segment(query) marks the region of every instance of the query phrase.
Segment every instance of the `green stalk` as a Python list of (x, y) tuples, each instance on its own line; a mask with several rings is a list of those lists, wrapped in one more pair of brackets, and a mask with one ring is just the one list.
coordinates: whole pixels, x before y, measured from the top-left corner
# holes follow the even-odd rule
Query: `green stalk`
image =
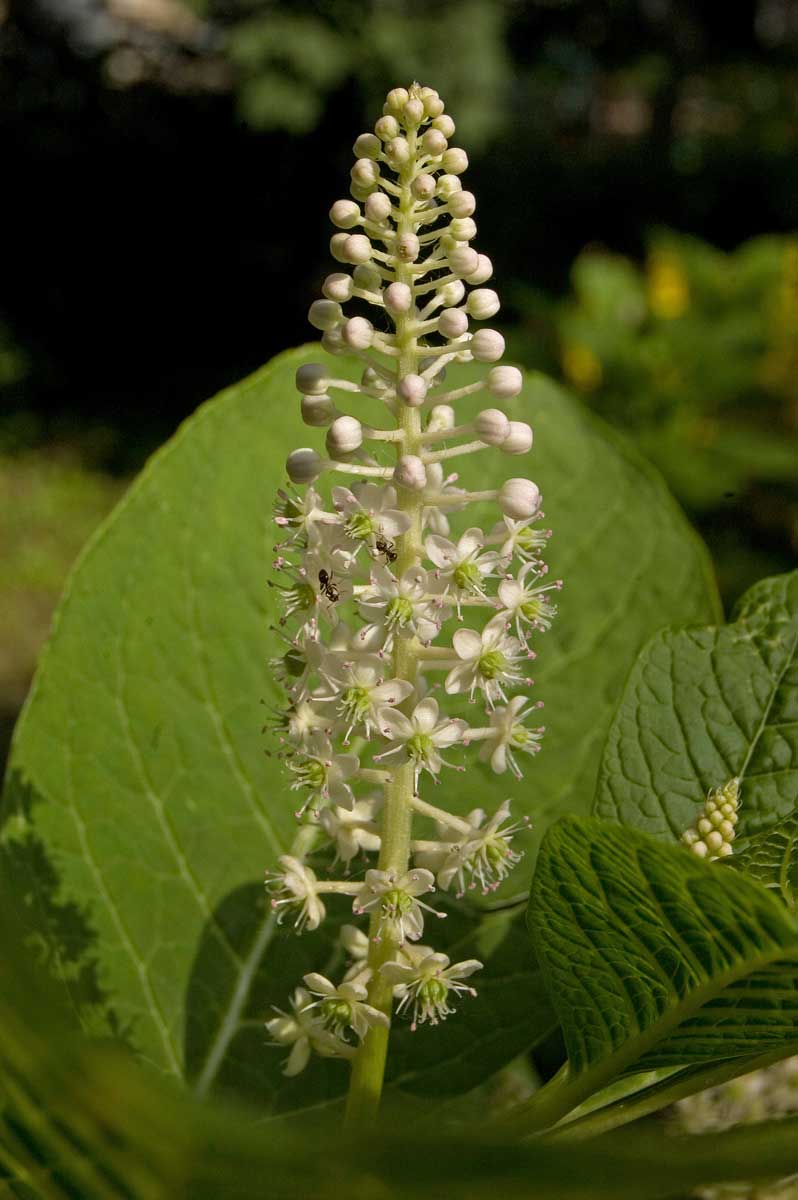
[[(376, 941), (380, 928), (380, 915), (378, 911), (372, 915), (369, 931), (370, 946), (368, 964), (372, 972), (368, 1002), (388, 1017), (389, 1025), (373, 1027), (366, 1036), (353, 1063), (346, 1112), (346, 1123), (349, 1128), (374, 1123), (382, 1092), (392, 1013), (393, 987), (380, 974), (380, 966), (397, 956), (399, 942), (384, 932)], [(401, 876), (407, 871), (410, 853), (414, 783), (414, 765), (408, 762), (397, 769), (385, 789), (378, 868)], [(410, 516), (411, 526), (397, 541), (397, 558), (393, 568), (397, 577), (420, 562), (422, 548), (421, 526), (422, 504), (418, 494), (399, 488), (398, 507)], [(394, 318), (399, 352), (397, 382), (406, 376), (417, 372), (419, 352), (413, 326), (415, 315), (412, 305), (410, 313)], [(411, 153), (409, 161), (399, 172), (400, 197), (397, 236), (414, 232), (412, 216), (413, 197), (410, 189), (415, 173), (416, 133), (407, 132)], [(396, 443), (397, 458), (403, 454), (420, 454), (421, 422), (419, 409), (403, 406), (399, 414), (399, 425), (404, 435), (403, 441)], [(418, 669), (418, 655), (412, 640), (395, 638), (392, 676), (416, 684)], [(407, 284), (413, 291), (413, 273), (409, 265), (397, 262), (396, 281)]]

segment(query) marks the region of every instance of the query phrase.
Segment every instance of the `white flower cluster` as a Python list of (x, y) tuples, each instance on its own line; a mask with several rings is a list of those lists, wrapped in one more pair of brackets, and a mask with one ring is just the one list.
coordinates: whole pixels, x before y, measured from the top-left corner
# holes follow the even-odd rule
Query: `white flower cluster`
[(695, 823), (682, 834), (681, 841), (694, 854), (710, 861), (732, 854), (738, 816), (740, 779), (732, 778), (723, 786), (712, 790), (705, 801), (703, 814)]
[[(345, 878), (320, 880), (299, 852), (285, 856), (266, 880), (279, 920), (292, 911), (297, 931), (319, 927), (328, 895), (350, 896), (354, 914), (371, 916), (358, 960), (340, 987), (312, 974), (294, 996), (292, 1015), (282, 1014), (267, 1023), (275, 1041), (293, 1046), (286, 1071), (302, 1069), (310, 1051), (350, 1058), (356, 1041), (388, 1020), (392, 999), (418, 1023), (435, 1023), (451, 1012), (450, 997), (474, 990), (460, 982), (480, 966), (476, 959), (456, 964), (419, 941), (432, 908), (423, 898), (435, 890), (496, 889), (520, 858), (511, 841), (524, 822), (512, 823), (507, 801), (490, 817), (477, 808), (465, 820), (428, 803), (418, 794), (423, 774), (435, 781), (445, 766), (462, 771), (457, 752), (475, 742), (494, 771), (521, 777), (521, 756), (538, 752), (544, 729), (527, 723), (539, 705), (511, 692), (531, 686), (532, 640), (551, 626), (560, 581), (547, 581), (540, 490), (524, 477), (484, 491), (466, 491), (444, 470), (449, 459), (494, 448), (514, 456), (529, 451), (533, 430), (493, 406), (458, 424), (454, 406), (486, 389), (497, 405), (521, 393), (521, 371), (499, 363), (505, 344), (499, 331), (470, 326), (497, 314), (499, 297), (484, 285), (493, 273), (489, 258), (473, 249), (475, 199), (461, 184), (467, 154), (449, 143), (455, 127), (436, 91), (415, 85), (392, 90), (374, 130), (357, 138), (350, 198), (332, 204), (332, 255), (352, 269), (329, 274), (309, 314), (327, 352), (359, 357), (365, 369), (356, 384), (318, 364), (300, 366), (296, 380), (306, 424), (326, 428), (326, 456), (302, 447), (287, 458), (290, 487), (279, 492), (275, 519), (283, 534), (276, 555), (286, 651), (273, 663), (289, 697), (276, 721), (303, 824), (332, 846)], [(448, 518), (475, 500), (498, 503), (499, 522), (452, 535)], [(444, 696), (465, 697), (487, 710), (481, 722), (446, 715), (434, 693), (442, 687)], [(483, 379), (446, 389), (446, 365), (472, 361), (488, 364)], [(374, 426), (338, 407), (347, 401), (385, 410), (392, 427)], [(332, 485), (328, 499), (314, 485), (325, 472), (354, 476), (351, 486)], [(436, 837), (414, 839), (411, 823), (418, 817), (434, 822)], [(343, 313), (347, 301), (377, 310), (373, 320)], [(369, 853), (379, 855), (377, 867), (356, 869)]]

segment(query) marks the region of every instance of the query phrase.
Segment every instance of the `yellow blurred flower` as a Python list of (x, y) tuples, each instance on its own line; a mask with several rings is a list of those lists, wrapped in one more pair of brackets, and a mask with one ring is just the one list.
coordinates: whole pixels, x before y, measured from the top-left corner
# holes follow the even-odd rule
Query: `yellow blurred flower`
[(680, 317), (687, 311), (690, 301), (688, 277), (679, 259), (673, 252), (656, 251), (650, 256), (647, 266), (647, 287), (649, 307), (653, 315), (661, 319), (670, 320)]
[(580, 343), (567, 343), (562, 347), (561, 357), (562, 369), (567, 380), (579, 390), (587, 392), (595, 390), (602, 383), (603, 373), (601, 361), (589, 347)]

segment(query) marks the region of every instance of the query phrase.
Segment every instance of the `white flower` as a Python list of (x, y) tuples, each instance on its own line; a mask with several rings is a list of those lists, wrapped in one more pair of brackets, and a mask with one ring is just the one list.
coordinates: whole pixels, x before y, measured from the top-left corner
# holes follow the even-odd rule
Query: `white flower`
[(527, 576), (532, 575), (533, 581), (542, 578), (547, 571), (537, 563), (530, 561), (522, 567), (516, 579), (509, 578), (502, 580), (497, 591), (502, 610), (502, 614), (507, 622), (514, 621), (519, 639), (526, 648), (525, 625), (540, 631), (547, 631), (557, 613), (557, 607), (548, 603), (544, 598), (545, 593), (562, 588), (562, 580), (557, 580), (549, 584), (533, 586), (527, 583)]
[(363, 982), (345, 981), (337, 986), (321, 974), (309, 973), (304, 976), (304, 982), (313, 994), (319, 998), (311, 1007), (317, 1008), (323, 1027), (342, 1039), (345, 1028), (350, 1027), (359, 1039), (363, 1038), (370, 1028), (377, 1025), (388, 1026), (390, 1021), (386, 1015), (366, 1002), (367, 990)]
[[(352, 489), (338, 486), (332, 489), (334, 507), (341, 515), (345, 532), (353, 541), (369, 543), (376, 553), (382, 553), (389, 557), (395, 549), (391, 544), (395, 538), (406, 532), (410, 525), (410, 515), (398, 509), (396, 490), (390, 486), (379, 486), (369, 482), (354, 485)], [(386, 543), (382, 551), (376, 547), (378, 539)]]
[(318, 711), (306, 699), (301, 699), (280, 711), (274, 722), (275, 728), (283, 732), (296, 745), (305, 746), (314, 734), (331, 732), (329, 716)]
[(551, 530), (534, 529), (533, 525), (542, 518), (543, 513), (538, 513), (534, 516), (524, 520), (516, 520), (505, 516), (491, 531), (490, 542), (500, 544), (499, 555), (504, 559), (509, 560), (516, 555), (523, 561), (536, 561), (539, 557), (539, 552), (544, 549), (551, 535)]
[(296, 988), (291, 999), (292, 1013), (287, 1014), (278, 1009), (274, 1009), (279, 1015), (265, 1022), (274, 1044), (291, 1045), (291, 1050), (282, 1073), (290, 1077), (299, 1074), (309, 1062), (311, 1048), (323, 1056), (349, 1058), (355, 1053), (355, 1048), (324, 1028), (313, 1008), (310, 994), (303, 988)]
[(353, 902), (353, 912), (358, 915), (374, 911), (380, 911), (380, 935), (386, 932), (401, 944), (407, 939), (418, 940), (423, 932), (424, 921), (422, 909), (441, 917), (446, 916), (418, 899), (420, 895), (434, 890), (434, 878), (431, 872), (421, 869), (413, 869), (398, 878), (394, 871), (384, 871), (372, 869), (366, 872), (365, 881)]
[(271, 907), (277, 914), (277, 920), (280, 924), (288, 908), (298, 908), (298, 913), (295, 923), (296, 932), (302, 933), (306, 928), (312, 931), (319, 927), (326, 914), (325, 906), (319, 896), (320, 885), (314, 872), (292, 855), (283, 855), (278, 860), (283, 872), (267, 872), (266, 881), (266, 889), (276, 893), (271, 900)]
[(275, 568), (286, 573), (290, 579), (290, 583), (273, 585), (281, 591), (286, 619), (298, 614), (304, 621), (303, 630), (314, 629), (320, 615), (333, 627), (339, 620), (337, 605), (352, 597), (353, 587), (350, 576), (351, 572), (352, 556), (338, 546), (328, 548), (322, 542), (305, 552), (301, 566), (297, 566), (280, 555), (274, 562)]
[(473, 834), (461, 834), (456, 842), (441, 842), (433, 848), (426, 842), (424, 852), (416, 853), (416, 861), (436, 872), (438, 885), (446, 891), (456, 879), (458, 886), (458, 897), (462, 896), (466, 890), (480, 886), (484, 895), (495, 890), (520, 860), (523, 854), (511, 848), (512, 837), (519, 831), (529, 828), (529, 818), (510, 825), (506, 824), (510, 816), (510, 800), (501, 805), (491, 819), (485, 825), (485, 812), (480, 809), (473, 810), (466, 819), (473, 830)]
[(378, 715), (380, 728), (384, 735), (391, 739), (392, 745), (385, 751), (375, 757), (375, 761), (380, 761), (390, 756), (397, 755), (396, 764), (410, 761), (414, 765), (416, 790), (421, 771), (426, 769), (434, 778), (438, 775), (442, 765), (450, 765), (441, 756), (439, 751), (462, 741), (468, 727), (466, 722), (460, 719), (439, 718), (439, 705), (433, 697), (427, 697), (418, 703), (409, 718), (397, 709), (389, 707), (381, 708)]
[(450, 993), (477, 996), (475, 988), (460, 982), (482, 968), (482, 963), (475, 959), (465, 960), (453, 965), (444, 953), (430, 953), (414, 965), (393, 961), (386, 962), (380, 969), (381, 973), (394, 987), (395, 994), (399, 1000), (397, 1011), (401, 1013), (412, 1005), (412, 1021), (411, 1028), (414, 1032), (418, 1025), (428, 1022), (434, 1026), (455, 1011), (448, 1003)]
[(291, 790), (307, 788), (310, 794), (301, 809), (299, 815), (317, 798), (327, 802), (351, 809), (354, 803), (354, 795), (348, 781), (359, 770), (359, 759), (354, 754), (341, 754), (334, 751), (329, 738), (315, 731), (309, 736), (305, 747), (296, 761), (289, 761), (287, 765), (296, 777), (291, 785)]
[(384, 629), (389, 640), (395, 635), (405, 638), (416, 636), (424, 643), (430, 642), (439, 632), (441, 624), (448, 616), (448, 611), (442, 607), (442, 598), (435, 597), (426, 572), (419, 568), (411, 568), (398, 579), (386, 568), (380, 565), (373, 568), (370, 583), (358, 597), (359, 603), (367, 618)]
[(277, 493), (274, 519), (277, 526), (294, 530), (292, 541), (296, 541), (304, 535), (312, 536), (312, 528), (317, 524), (341, 524), (341, 518), (335, 513), (331, 513), (324, 510), (321, 497), (313, 487), (308, 487), (303, 496), (292, 489), (288, 492), (280, 488)]
[(540, 750), (540, 742), (546, 728), (541, 726), (531, 730), (522, 723), (529, 713), (540, 707), (540, 702), (530, 705), (525, 696), (515, 696), (507, 706), (494, 709), (490, 716), (490, 733), (479, 753), (482, 760), (489, 758), (492, 770), (497, 774), (502, 774), (509, 768), (516, 778), (522, 778), (522, 772), (516, 760), (515, 752), (519, 751), (534, 754)]
[(374, 820), (376, 801), (367, 799), (355, 801), (351, 810), (341, 807), (326, 808), (319, 814), (319, 822), (327, 835), (336, 845), (336, 861), (340, 858), (348, 866), (352, 859), (361, 851), (379, 851), (381, 842), (379, 828)]
[(489, 621), (480, 634), (470, 629), (460, 629), (453, 636), (453, 648), (460, 662), (449, 671), (445, 681), (446, 693), (453, 694), (467, 691), (472, 701), (476, 691), (480, 689), (484, 693), (487, 704), (492, 708), (497, 699), (507, 700), (504, 690), (504, 685), (521, 683), (523, 679), (518, 666), (523, 658), (519, 641), (515, 638), (507, 635), (505, 617), (498, 615)]
[(370, 736), (377, 725), (377, 711), (381, 706), (400, 704), (415, 690), (407, 680), (393, 679), (385, 680), (385, 661), (376, 655), (365, 655), (359, 658), (340, 653), (327, 655), (320, 666), (320, 673), (335, 690), (334, 699), (338, 700), (337, 710), (345, 724), (344, 745), (349, 741), (353, 728), (362, 724), (365, 729), (366, 736)]
[(451, 541), (437, 534), (431, 534), (425, 539), (426, 554), (436, 567), (435, 575), (445, 581), (447, 591), (452, 590), (455, 594), (458, 612), (460, 616), (460, 599), (465, 595), (485, 596), (484, 580), (494, 574), (500, 556), (494, 551), (484, 551), (485, 534), (478, 528), (474, 527), (469, 529), (461, 536), (456, 545)]

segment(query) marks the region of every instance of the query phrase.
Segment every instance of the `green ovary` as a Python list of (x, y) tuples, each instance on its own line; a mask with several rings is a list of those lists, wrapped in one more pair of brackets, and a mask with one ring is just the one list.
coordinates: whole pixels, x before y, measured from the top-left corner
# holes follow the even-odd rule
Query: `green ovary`
[(458, 565), (453, 572), (453, 579), (457, 588), (464, 591), (472, 591), (476, 590), (480, 587), (482, 579), (481, 573), (475, 563), (466, 561)]
[(477, 666), (478, 672), (484, 679), (491, 680), (496, 678), (506, 671), (507, 665), (507, 660), (505, 655), (501, 651), (495, 650), (490, 650), (481, 655), (478, 661)]
[(432, 740), (427, 734), (416, 733), (409, 738), (406, 744), (407, 753), (414, 762), (426, 762), (434, 748), (434, 744)]
[(445, 1003), (448, 990), (445, 983), (438, 979), (434, 978), (430, 978), (418, 989), (418, 997), (422, 1004), (428, 1005), (432, 1008), (436, 1008)]
[(320, 1014), (325, 1027), (336, 1030), (341, 1029), (350, 1023), (352, 1015), (351, 1005), (342, 999), (332, 998), (320, 1004)]
[(413, 907), (413, 898), (407, 893), (399, 889), (393, 889), (386, 892), (383, 897), (382, 906), (385, 913), (394, 918), (408, 913)]
[(392, 599), (386, 609), (386, 623), (389, 628), (406, 625), (412, 619), (413, 613), (413, 604), (409, 599), (400, 596)]
[(307, 787), (314, 791), (322, 791), (326, 783), (327, 773), (326, 769), (322, 763), (315, 759), (308, 759), (301, 767), (297, 769), (297, 774), (302, 785)]
[(369, 693), (366, 688), (359, 686), (352, 686), (344, 692), (341, 698), (341, 710), (347, 719), (353, 721), (363, 720), (370, 708)]
[(529, 730), (521, 724), (517, 724), (512, 727), (511, 735), (509, 740), (512, 747), (521, 749), (533, 740)]
[(542, 613), (544, 606), (544, 602), (537, 598), (533, 598), (524, 602), (520, 607), (521, 613), (525, 619), (531, 621), (537, 619)]
[(312, 586), (307, 583), (297, 583), (291, 590), (290, 596), (292, 605), (295, 609), (310, 609), (314, 607), (315, 603), (315, 592)]
[(501, 839), (489, 842), (484, 846), (483, 853), (485, 858), (491, 867), (495, 867), (501, 863), (507, 856), (509, 847), (506, 842)]
[(366, 513), (360, 512), (355, 512), (349, 517), (345, 523), (345, 530), (350, 537), (355, 540), (364, 540), (368, 538), (376, 532), (374, 524), (372, 520)]

